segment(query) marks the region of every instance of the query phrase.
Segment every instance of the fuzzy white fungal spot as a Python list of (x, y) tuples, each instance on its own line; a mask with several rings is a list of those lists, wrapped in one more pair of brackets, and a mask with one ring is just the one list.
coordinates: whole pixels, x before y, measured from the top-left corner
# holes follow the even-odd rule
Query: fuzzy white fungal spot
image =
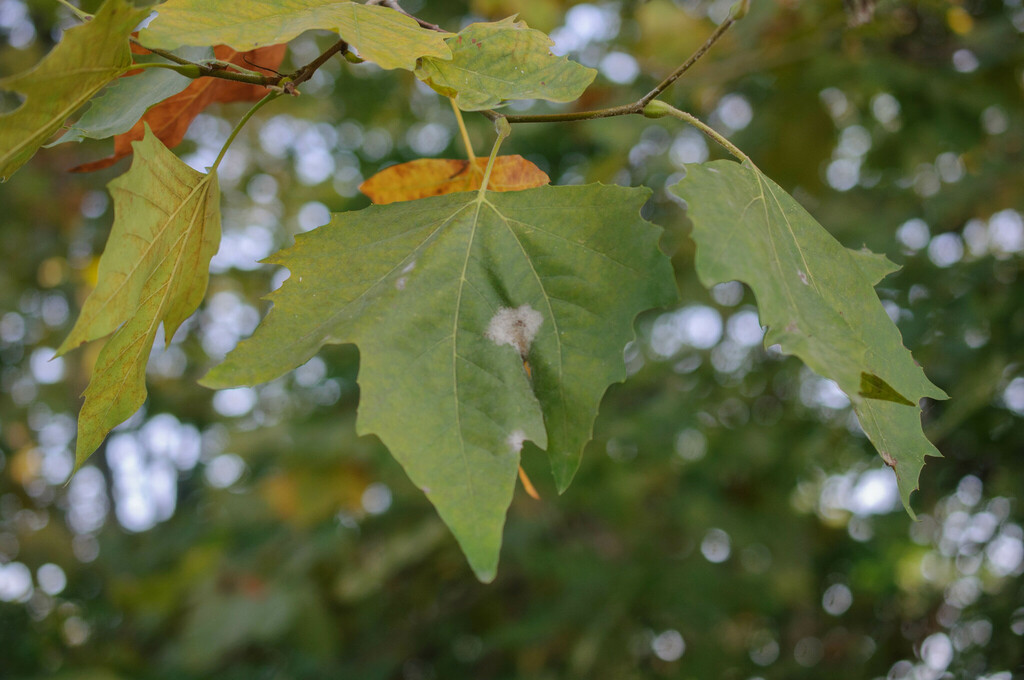
[(527, 357), (531, 345), (543, 321), (543, 317), (541, 313), (535, 310), (528, 304), (524, 304), (516, 308), (501, 307), (490, 321), (484, 336), (499, 346), (509, 345), (515, 348), (523, 359)]
[(406, 285), (407, 277), (404, 276), (397, 279), (395, 285), (396, 289), (400, 290), (404, 290)]
[(521, 450), (526, 439), (526, 434), (521, 430), (516, 430), (509, 434), (506, 440), (510, 448), (517, 453), (521, 452)]
[(413, 260), (402, 269), (402, 273), (406, 273), (410, 272), (415, 268), (416, 264), (416, 260)]
[(803, 271), (799, 270), (798, 271), (798, 275), (800, 279), (804, 285), (809, 285), (809, 282), (807, 276)]

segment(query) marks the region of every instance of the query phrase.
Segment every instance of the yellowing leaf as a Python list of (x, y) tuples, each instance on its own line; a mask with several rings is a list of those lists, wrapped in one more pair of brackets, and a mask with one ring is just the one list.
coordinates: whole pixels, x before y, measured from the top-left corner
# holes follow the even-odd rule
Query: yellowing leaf
[(597, 71), (549, 53), (553, 42), (547, 35), (510, 18), (498, 22), (473, 24), (447, 40), (452, 52), (452, 60), (444, 61), (425, 56), (416, 70), (416, 76), (440, 93), (453, 98), (460, 109), (469, 111), (492, 108), (507, 100), (539, 98), (559, 102), (573, 101), (579, 97), (594, 79)]
[(450, 527), (479, 578), (488, 582), (495, 575), (503, 525), (516, 483), (520, 450), (527, 439), (547, 450), (559, 489), (565, 489), (575, 473), (606, 387), (626, 377), (622, 349), (634, 337), (633, 320), (639, 311), (672, 302), (677, 294), (671, 265), (656, 247), (660, 229), (642, 220), (638, 211), (649, 195), (649, 190), (591, 185), (575, 187), (544, 187), (514, 192), (456, 193), (336, 215), (330, 224), (296, 238), (296, 245), (271, 259), (291, 269), (291, 278), (271, 296), (275, 306), (251, 338), (243, 342), (201, 381), (212, 388), (266, 382), (306, 362), (325, 344), (354, 343), (360, 348), (358, 433), (378, 435)]
[(76, 323), (58, 353), (113, 333), (99, 354), (80, 415), (76, 458), (79, 465), (98, 447), (109, 430), (132, 415), (146, 401), (145, 368), (160, 322), (168, 342), (182, 322), (197, 308), (206, 291), (209, 261), (217, 250), (220, 238), (219, 195), (216, 174), (205, 175), (189, 168), (148, 132), (135, 146), (134, 159), (130, 170), (107, 185), (114, 200), (115, 219), (106, 249), (100, 260), (98, 286), (89, 296)]
[[(375, 203), (381, 205), (399, 201), (406, 201), (458, 192), (480, 189), (488, 158), (477, 158), (475, 165), (466, 160), (448, 159), (421, 159), (388, 167), (363, 182), (359, 189)], [(517, 191), (542, 186), (550, 183), (550, 178), (535, 165), (518, 155), (496, 157), (488, 185), (488, 190), (498, 192)]]
[(138, 10), (123, 0), (107, 0), (91, 20), (66, 32), (62, 41), (34, 68), (24, 73), (0, 80), (0, 90), (14, 91), (25, 96), (23, 104), (11, 113), (0, 116), (0, 180), (5, 181), (33, 155), (73, 113), (109, 82), (117, 77), (131, 65), (128, 37), (137, 24), (147, 15), (148, 9)]
[(285, 43), (307, 30), (324, 29), (335, 31), (363, 57), (386, 69), (403, 68), (411, 71), (420, 57), (450, 58), (450, 51), (444, 41), (444, 34), (422, 28), (415, 20), (387, 7), (329, 0), (273, 0), (233, 3), (229, 6), (202, 0), (169, 0), (157, 7), (158, 16), (140, 35), (140, 41), (148, 47), (169, 49), (187, 45), (226, 44), (242, 52), (263, 46)]
[(694, 225), (693, 238), (697, 242), (696, 271), (706, 286), (737, 279), (750, 285), (756, 297), (762, 324), (768, 326), (765, 344), (780, 344), (784, 352), (796, 355), (818, 374), (835, 381), (850, 399), (865, 432), (885, 461), (896, 473), (903, 502), (907, 509), (925, 457), (940, 455), (923, 434), (918, 403), (921, 398), (945, 399), (945, 392), (930, 383), (911, 356), (872, 287), (896, 267), (881, 255), (845, 249), (794, 199), (758, 170), (726, 160), (709, 163), (686, 165), (687, 176), (670, 190), (688, 202), (688, 214)]

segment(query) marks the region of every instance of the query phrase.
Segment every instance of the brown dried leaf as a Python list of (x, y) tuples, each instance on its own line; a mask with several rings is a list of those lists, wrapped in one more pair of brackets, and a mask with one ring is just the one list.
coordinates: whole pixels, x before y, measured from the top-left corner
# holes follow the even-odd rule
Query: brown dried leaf
[[(258, 100), (268, 92), (263, 86), (215, 78), (201, 78), (194, 81), (183, 91), (150, 108), (129, 132), (114, 137), (114, 154), (109, 157), (74, 167), (72, 172), (90, 172), (108, 167), (132, 152), (131, 142), (143, 139), (146, 124), (167, 148), (173, 148), (181, 142), (191, 122), (211, 104)], [(276, 69), (283, 59), (286, 45), (277, 45), (240, 53), (229, 47), (221, 45), (214, 48), (214, 55), (219, 60), (232, 63), (251, 70), (254, 64), (267, 69)]]
[[(421, 159), (389, 167), (366, 180), (359, 190), (379, 205), (465, 191), (472, 191), (480, 188), (488, 158), (478, 158), (473, 166), (467, 160), (447, 159)], [(550, 178), (537, 166), (518, 155), (496, 157), (488, 185), (488, 190), (498, 192), (517, 191), (550, 184)]]

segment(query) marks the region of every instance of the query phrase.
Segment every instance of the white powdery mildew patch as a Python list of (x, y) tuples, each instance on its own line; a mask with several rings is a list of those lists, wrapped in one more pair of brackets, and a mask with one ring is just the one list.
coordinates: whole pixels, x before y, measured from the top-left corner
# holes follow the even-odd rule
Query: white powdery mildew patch
[(510, 448), (517, 453), (521, 452), (524, 443), (526, 439), (526, 434), (521, 430), (516, 430), (509, 434), (506, 440)]
[[(401, 276), (396, 280), (395, 285), (396, 289), (404, 291), (408, 278), (407, 276)], [(415, 268), (416, 264), (416, 260), (413, 260), (401, 270), (401, 274), (407, 274)]]
[(543, 322), (543, 317), (541, 313), (535, 310), (527, 303), (515, 308), (504, 307), (499, 309), (490, 321), (484, 336), (499, 346), (509, 345), (515, 348), (522, 358), (526, 358), (533, 340)]

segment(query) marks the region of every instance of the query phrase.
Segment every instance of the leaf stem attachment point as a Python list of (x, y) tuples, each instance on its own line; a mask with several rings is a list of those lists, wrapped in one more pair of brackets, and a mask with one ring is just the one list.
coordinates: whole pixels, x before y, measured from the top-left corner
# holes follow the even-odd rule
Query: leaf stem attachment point
[(88, 13), (72, 4), (67, 0), (56, 0), (62, 5), (70, 11), (80, 20), (84, 22), (92, 19), (93, 15)]
[(743, 18), (748, 14), (750, 7), (750, 0), (737, 0), (732, 7), (730, 11), (730, 16), (732, 19), (737, 21)]
[(495, 121), (495, 126), (497, 133), (497, 137), (491, 151), (478, 195), (478, 199), (482, 199), (487, 189), (491, 173), (500, 147), (502, 143), (511, 133), (511, 127), (504, 116), (499, 116)]

